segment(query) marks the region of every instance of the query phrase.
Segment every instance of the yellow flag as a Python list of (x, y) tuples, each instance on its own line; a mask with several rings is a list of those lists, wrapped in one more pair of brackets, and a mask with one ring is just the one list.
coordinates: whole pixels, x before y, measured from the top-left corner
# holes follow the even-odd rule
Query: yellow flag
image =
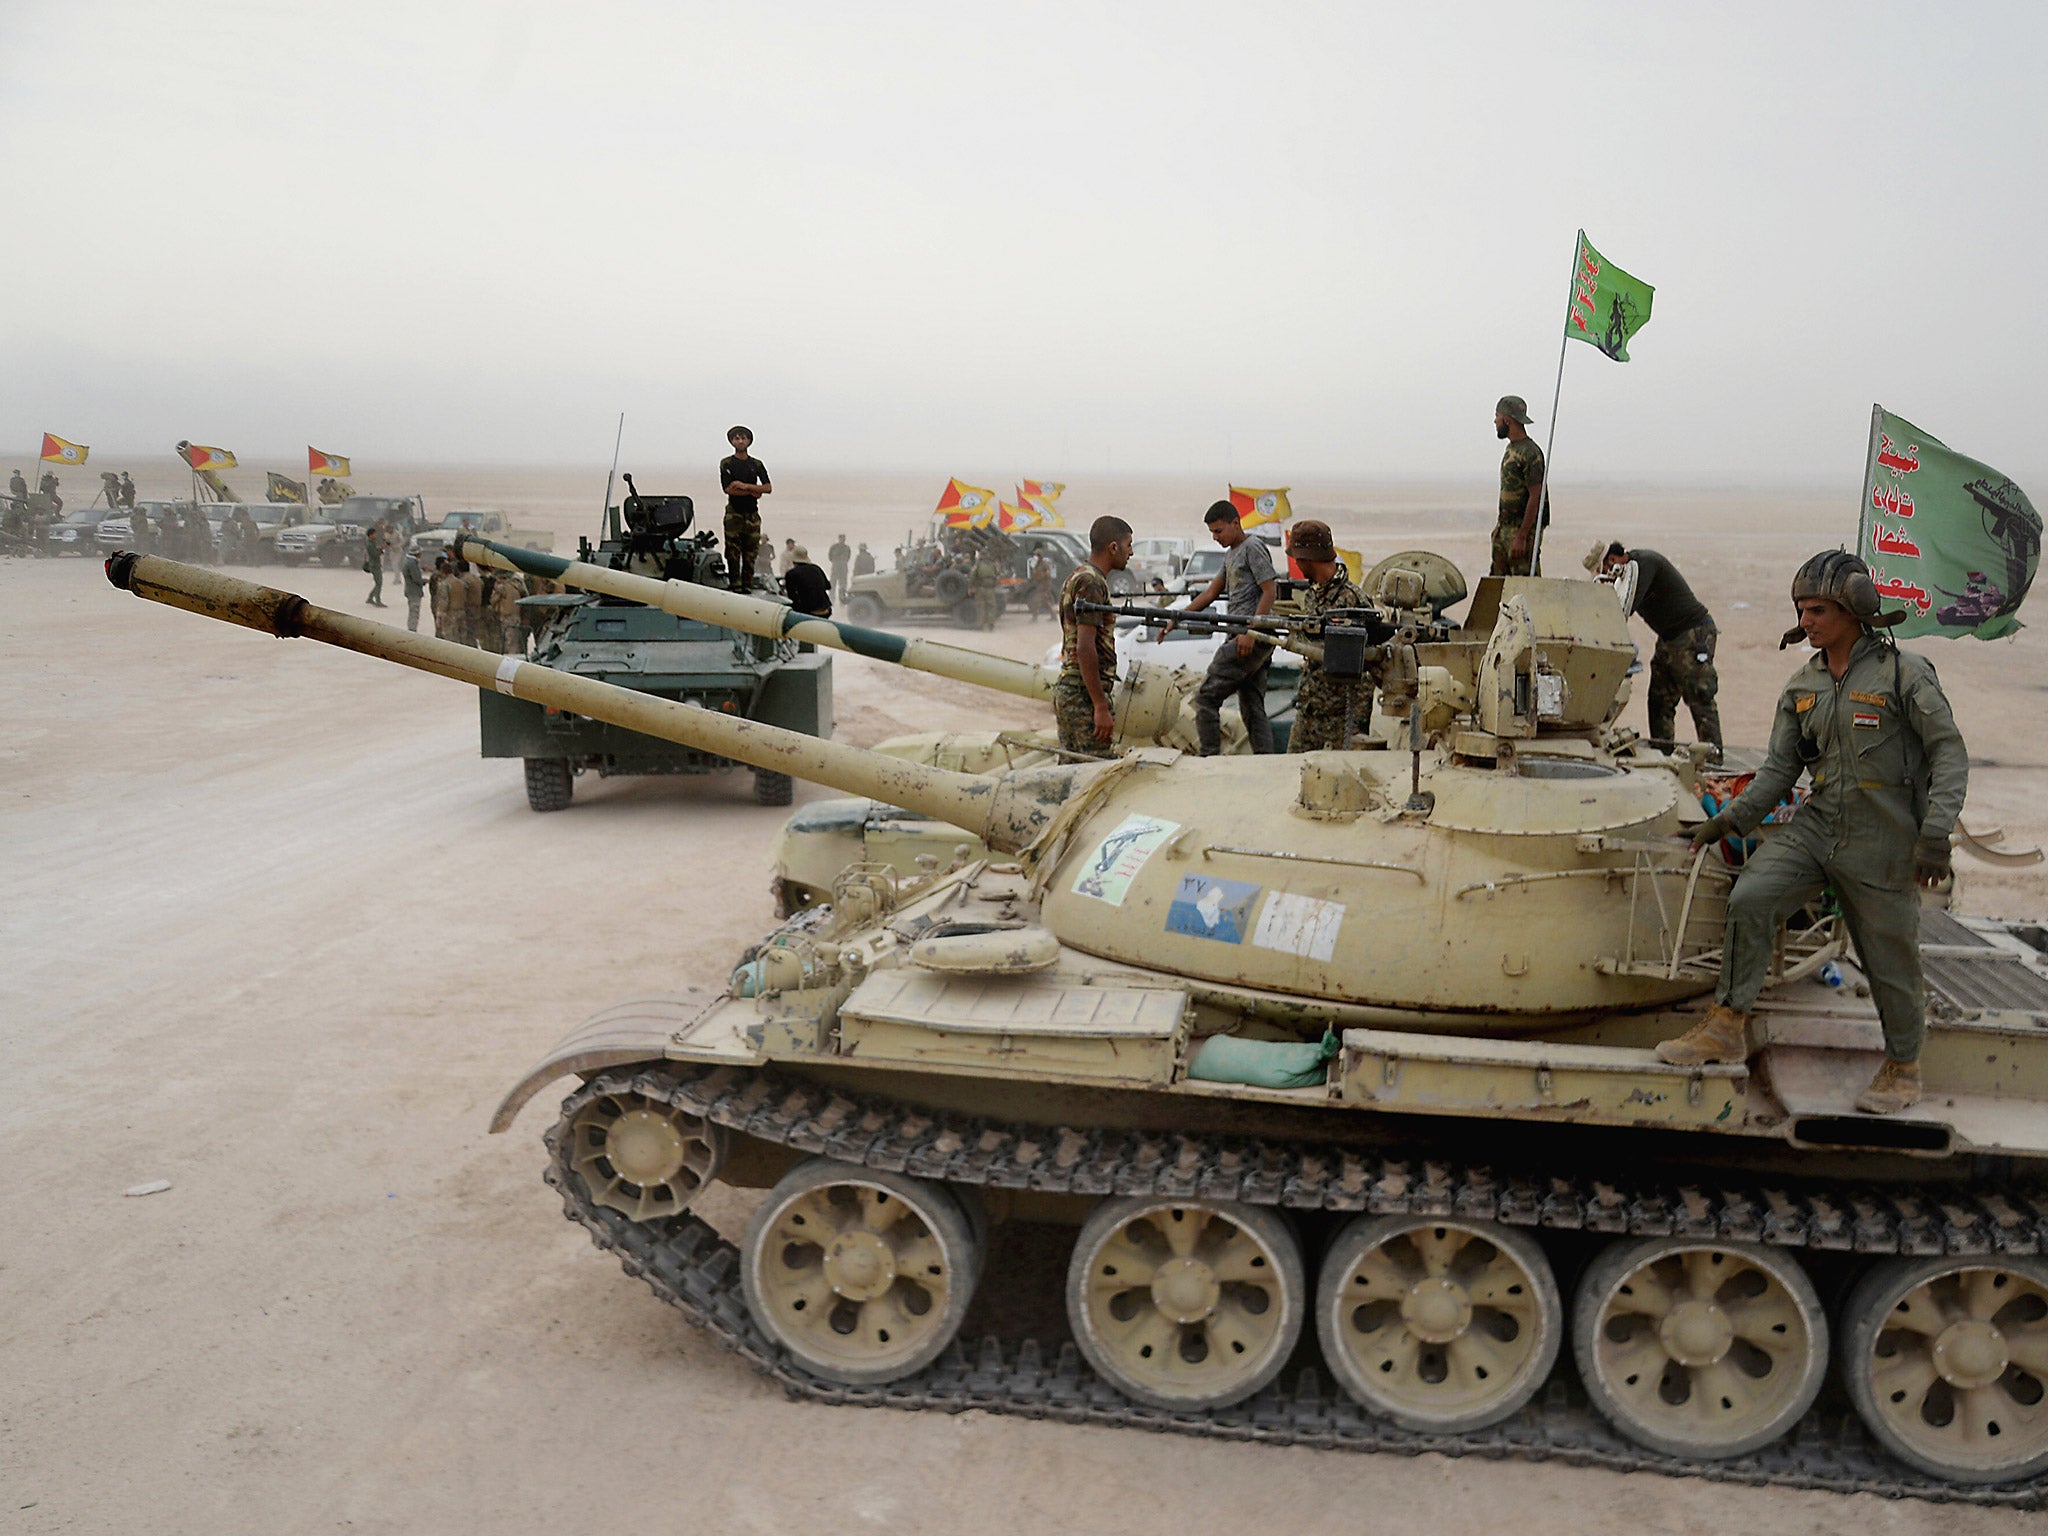
[(943, 518), (949, 527), (985, 527), (995, 516), (996, 493), (989, 489), (972, 486), (953, 478), (949, 482), (935, 509), (935, 515)]
[(1249, 527), (1291, 519), (1291, 508), (1288, 497), (1289, 487), (1266, 489), (1245, 488), (1233, 485), (1229, 489), (1229, 500), (1238, 511), (1241, 525)]
[(195, 471), (203, 471), (237, 467), (237, 458), (230, 450), (182, 442), (177, 446), (180, 453)]
[(65, 440), (45, 431), (40, 456), (42, 461), (70, 465), (83, 465), (89, 457), (89, 447)]

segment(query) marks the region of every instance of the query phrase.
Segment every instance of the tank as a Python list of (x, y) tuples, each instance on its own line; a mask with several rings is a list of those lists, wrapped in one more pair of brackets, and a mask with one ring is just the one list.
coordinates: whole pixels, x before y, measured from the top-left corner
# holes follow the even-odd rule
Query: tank
[[(689, 496), (641, 495), (626, 476), (630, 493), (619, 507), (607, 508), (606, 535), (596, 548), (580, 539), (578, 567), (627, 576), (641, 585), (625, 593), (536, 594), (520, 598), (520, 610), (535, 621), (530, 653), (543, 665), (654, 695), (816, 736), (830, 736), (833, 726), (830, 659), (803, 642), (769, 631), (767, 638), (644, 605), (633, 593), (685, 587), (724, 592), (726, 577), (713, 534), (690, 531), (695, 512)], [(568, 807), (577, 776), (698, 774), (730, 771), (738, 765), (726, 758), (582, 714), (541, 707), (489, 689), (479, 699), (482, 756), (522, 761), (529, 805), (539, 813)], [(752, 773), (754, 798), (763, 805), (790, 805), (794, 786), (787, 773), (756, 767)], [(762, 609), (788, 611), (786, 602), (756, 599)], [(466, 544), (459, 528), (451, 535), (461, 555)], [(572, 563), (545, 556), (554, 568)]]
[[(307, 637), (837, 787), (971, 831), (988, 853), (904, 877), (863, 864), (740, 956), (709, 1005), (656, 997), (613, 1003), (576, 1028), (504, 1097), (494, 1131), (558, 1079), (575, 1079), (548, 1136), (547, 1179), (600, 1248), (789, 1389), (824, 1401), (1000, 1411), (1279, 1443), (1569, 1458), (1643, 1470), (2036, 1508), (2048, 1502), (2048, 1115), (2048, 976), (2041, 927), (1927, 915), (1927, 1100), (1900, 1117), (1853, 1111), (1881, 1049), (1875, 1017), (1824, 909), (1790, 918), (1746, 1065), (1664, 1066), (1650, 1046), (1691, 1022), (1711, 981), (1728, 869), (1673, 837), (1700, 819), (1691, 758), (1651, 750), (1610, 723), (1631, 650), (1615, 593), (1595, 583), (1486, 578), (1465, 621), (1440, 638), (1397, 607), (1351, 638), (1390, 706), (1382, 746), (1353, 752), (1198, 760), (1152, 745), (1103, 761), (971, 775), (828, 742), (383, 626), (212, 571), (122, 555), (108, 573), (137, 595), (273, 634)], [(1061, 1296), (1068, 1338), (960, 1337), (970, 1306), (1025, 1283), (1005, 1233), (1051, 1221), (1074, 1230)], [(692, 1208), (712, 1182), (767, 1191), (734, 1242)]]
[[(512, 571), (702, 624), (717, 626), (769, 642), (831, 649), (1037, 701), (1049, 698), (1058, 669), (913, 636), (799, 614), (784, 602), (730, 591), (716, 581), (674, 580), (587, 559), (572, 559), (466, 533), (454, 551), (468, 562)], [(923, 858), (947, 859), (964, 840), (975, 853), (983, 852), (968, 832), (863, 799), (808, 804), (785, 826), (772, 851), (770, 882), (782, 917), (827, 897), (832, 879), (847, 863), (883, 857), (899, 874), (914, 873)], [(1117, 739), (1125, 745), (1168, 745), (1192, 752), (1197, 742), (1192, 703), (1202, 672), (1127, 661), (1114, 699)], [(876, 751), (970, 773), (1039, 765), (1060, 760), (1055, 730), (916, 733), (885, 740)], [(1286, 681), (1268, 694), (1277, 743), (1284, 748), (1300, 673), (1274, 669)], [(1243, 754), (1249, 746), (1233, 701), (1222, 713), (1224, 751)]]

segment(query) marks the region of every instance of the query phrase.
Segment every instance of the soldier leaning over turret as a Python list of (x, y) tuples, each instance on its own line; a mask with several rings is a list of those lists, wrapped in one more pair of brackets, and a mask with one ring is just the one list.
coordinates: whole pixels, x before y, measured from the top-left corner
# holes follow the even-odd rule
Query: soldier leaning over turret
[(1793, 788), (1803, 771), (1811, 775), (1811, 797), (1747, 861), (1729, 896), (1717, 1003), (1699, 1026), (1657, 1047), (1659, 1059), (1680, 1065), (1743, 1061), (1748, 1054), (1747, 1019), (1765, 978), (1779, 928), (1792, 912), (1830, 887), (1837, 896), (1878, 1009), (1885, 1041), (1885, 1062), (1855, 1104), (1865, 1113), (1892, 1113), (1917, 1103), (1922, 1089), (1919, 1059), (1925, 1028), (1916, 883), (1936, 886), (1951, 874), (1950, 840), (1967, 792), (1968, 755), (1931, 661), (1900, 648), (1881, 631), (1904, 615), (1884, 612), (1866, 563), (1844, 551), (1827, 551), (1805, 562), (1791, 584), (1799, 625), (1785, 633), (1780, 648), (1803, 636), (1816, 654), (1788, 681), (1779, 699), (1765, 764), (1740, 796), (1690, 835), (1694, 849), (1751, 832)]

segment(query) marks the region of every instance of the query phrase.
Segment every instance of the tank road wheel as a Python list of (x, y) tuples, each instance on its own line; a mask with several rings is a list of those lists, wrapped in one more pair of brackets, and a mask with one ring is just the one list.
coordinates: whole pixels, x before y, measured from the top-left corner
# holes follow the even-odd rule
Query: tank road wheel
[(537, 812), (557, 811), (570, 805), (573, 794), (573, 774), (567, 759), (523, 759), (526, 790), (531, 809)]
[(678, 1215), (723, 1166), (729, 1147), (729, 1134), (722, 1126), (629, 1090), (598, 1095), (574, 1111), (569, 1121), (565, 1162), (587, 1187), (594, 1204), (619, 1211), (634, 1220), (645, 1222)]
[(1842, 1313), (1839, 1365), (1850, 1398), (1873, 1435), (1901, 1461), (1932, 1476), (1959, 1483), (1991, 1483), (2035, 1477), (2048, 1470), (2048, 1262), (2038, 1258), (1963, 1259), (1938, 1257), (1884, 1262), (1874, 1267), (1853, 1289)]
[(1307, 1305), (1300, 1247), (1286, 1220), (1274, 1212), (1234, 1202), (1136, 1197), (1103, 1201), (1081, 1229), (1068, 1270), (1068, 1315), (1079, 1347), (1098, 1372), (1129, 1398), (1166, 1409), (1197, 1410), (1227, 1406), (1253, 1394), (1278, 1374), (1299, 1337)]
[(748, 1224), (742, 1251), (742, 1281), (747, 1306), (757, 1324), (804, 1368), (825, 1379), (855, 1385), (877, 1385), (910, 1375), (936, 1359), (956, 1335), (979, 1277), (982, 1251), (959, 1204), (943, 1186), (908, 1176), (816, 1158), (801, 1163), (776, 1185)]
[(1563, 1335), (1562, 1301), (1546, 1255), (1531, 1236), (1496, 1225), (1411, 1216), (1359, 1217), (1341, 1230), (1328, 1251), (1317, 1284), (1317, 1328), (1324, 1359), (1345, 1390), (1367, 1408), (1408, 1429), (1427, 1432), (1460, 1432), (1496, 1423), (1524, 1405), (1550, 1375)]
[(864, 627), (875, 627), (883, 621), (886, 611), (880, 601), (870, 594), (862, 592), (851, 594), (847, 602), (847, 618), (850, 623)]
[(766, 806), (787, 806), (793, 803), (793, 780), (789, 774), (765, 770), (754, 770), (754, 796), (757, 803)]
[(1596, 1408), (1626, 1437), (1651, 1449), (1682, 1458), (1715, 1460), (1747, 1454), (1782, 1436), (1810, 1408), (1825, 1375), (1828, 1350), (1827, 1321), (1810, 1281), (1789, 1253), (1760, 1245), (1679, 1238), (1655, 1238), (1612, 1244), (1589, 1265), (1578, 1290), (1572, 1325), (1580, 1376)]

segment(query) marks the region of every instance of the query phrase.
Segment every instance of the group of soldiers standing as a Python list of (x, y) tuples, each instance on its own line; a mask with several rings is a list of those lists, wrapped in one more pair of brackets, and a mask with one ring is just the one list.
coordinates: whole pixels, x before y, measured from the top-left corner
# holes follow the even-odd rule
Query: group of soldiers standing
[(409, 607), (409, 628), (416, 631), (422, 592), (430, 597), (435, 636), (495, 653), (523, 655), (529, 650), (529, 638), (546, 622), (544, 609), (521, 609), (520, 598), (562, 590), (554, 581), (501, 570), (482, 570), (448, 553), (437, 557), (431, 573), (422, 571), (416, 547), (407, 551), (401, 569)]
[(211, 522), (203, 508), (194, 502), (160, 508), (154, 520), (142, 507), (130, 511), (128, 548), (136, 553), (153, 554), (197, 564), (253, 564), (257, 529), (244, 508), (237, 507), (223, 522), (217, 546)]

